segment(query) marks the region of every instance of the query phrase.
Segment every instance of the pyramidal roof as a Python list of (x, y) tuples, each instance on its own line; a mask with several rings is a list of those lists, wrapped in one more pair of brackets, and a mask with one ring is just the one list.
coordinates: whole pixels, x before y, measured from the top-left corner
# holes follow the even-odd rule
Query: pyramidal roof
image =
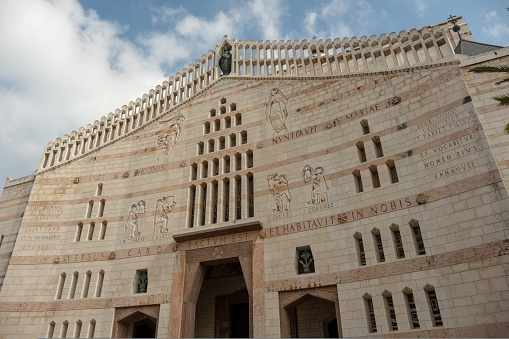
[[(193, 63), (137, 99), (92, 123), (48, 143), (45, 148), (41, 162), (36, 174), (46, 172), (86, 156), (143, 128), (214, 86), (223, 76), (229, 79), (308, 78), (327, 78), (371, 74), (434, 64), (456, 59), (451, 42), (452, 38), (448, 21), (443, 23), (422, 28), (370, 37), (316, 40), (273, 41), (237, 40), (224, 36), (221, 42)], [(229, 75), (223, 75), (219, 66), (222, 51), (225, 46), (230, 48), (231, 71)]]

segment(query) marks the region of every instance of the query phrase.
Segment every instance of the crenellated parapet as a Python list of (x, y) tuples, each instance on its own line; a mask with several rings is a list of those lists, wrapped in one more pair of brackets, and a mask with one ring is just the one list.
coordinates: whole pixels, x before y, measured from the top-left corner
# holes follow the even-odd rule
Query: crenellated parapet
[(226, 35), (214, 51), (209, 52), (141, 97), (88, 125), (70, 133), (49, 143), (45, 148), (38, 172), (46, 171), (95, 151), (132, 133), (206, 90), (221, 78), (221, 71), (218, 64), (223, 46), (231, 47), (231, 73), (227, 77), (324, 77), (381, 72), (431, 64), (454, 59), (453, 47), (445, 31), (438, 25), (419, 29), (368, 37), (319, 40), (285, 41), (257, 41), (231, 40)]

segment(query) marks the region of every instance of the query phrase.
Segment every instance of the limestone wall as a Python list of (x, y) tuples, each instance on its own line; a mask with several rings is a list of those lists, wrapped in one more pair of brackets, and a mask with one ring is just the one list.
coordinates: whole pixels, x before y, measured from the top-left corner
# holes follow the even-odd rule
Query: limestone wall
[[(183, 316), (179, 311), (186, 289), (183, 281), (187, 250), (215, 249), (219, 245), (253, 241), (253, 303), (254, 337), (277, 337), (281, 335), (279, 292), (337, 285), (343, 336), (369, 336), (367, 301), (371, 297), (379, 336), (395, 335), (389, 324), (384, 296), (393, 296), (399, 335), (443, 336), (445, 331), (473, 331), (481, 336), (507, 334), (507, 280), (503, 272), (507, 261), (508, 196), (478, 115), (457, 61), (384, 72), (322, 78), (283, 77), (255, 79), (235, 76), (225, 77), (191, 101), (158, 116), (130, 135), (60, 167), (39, 173), (35, 179), (0, 297), (0, 310), (9, 316), (0, 318), (0, 335), (16, 334), (22, 337), (45, 336), (52, 321), (58, 334), (67, 319), (69, 331), (74, 331), (76, 321), (81, 320), (83, 334), (92, 319), (96, 321), (97, 336), (110, 336), (116, 308), (161, 305), (158, 327), (158, 336), (170, 336), (181, 331)], [(175, 243), (173, 236), (240, 225), (252, 221), (261, 221), (264, 230)], [(315, 273), (299, 274), (299, 250), (310, 249), (313, 254)], [(404, 293), (413, 292), (420, 328), (411, 328)], [(138, 270), (148, 270), (148, 291), (137, 294), (136, 278)], [(429, 305), (438, 303), (442, 326), (432, 320)], [(105, 273), (100, 296), (96, 294), (100, 272)], [(88, 271), (91, 277), (87, 297), (83, 295)], [(45, 236), (44, 247), (37, 247), (39, 236)], [(361, 259), (360, 237), (363, 243), (365, 263)], [(30, 316), (37, 318), (21, 328)], [(199, 335), (211, 334), (210, 326)], [(63, 272), (66, 277), (59, 294)], [(220, 249), (213, 253), (221, 259)]]

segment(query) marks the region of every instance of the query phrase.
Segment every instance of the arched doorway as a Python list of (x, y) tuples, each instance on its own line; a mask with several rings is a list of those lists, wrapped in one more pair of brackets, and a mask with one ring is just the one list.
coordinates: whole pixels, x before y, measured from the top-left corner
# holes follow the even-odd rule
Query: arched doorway
[(341, 322), (339, 315), (339, 306), (336, 286), (325, 287), (292, 291), (279, 292), (280, 315), (281, 337), (303, 338), (324, 337), (335, 338), (342, 337)]
[(159, 312), (159, 305), (150, 305), (152, 306), (128, 307), (115, 309), (115, 318), (112, 337), (117, 338), (157, 338), (157, 327)]

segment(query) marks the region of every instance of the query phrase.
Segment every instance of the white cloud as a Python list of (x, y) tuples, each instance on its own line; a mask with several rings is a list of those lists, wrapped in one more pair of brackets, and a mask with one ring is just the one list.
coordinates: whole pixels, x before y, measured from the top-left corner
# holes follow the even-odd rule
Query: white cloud
[(381, 12), (377, 17), (373, 8), (370, 3), (364, 0), (333, 0), (320, 7), (306, 13), (303, 23), (306, 33), (310, 36), (306, 39), (310, 39), (314, 35), (321, 39), (338, 37), (340, 38), (356, 36), (360, 37), (360, 35), (367, 34), (376, 21), (381, 19)]
[(3, 131), (0, 135), (0, 152), (4, 158), (13, 159), (9, 162), (3, 161), (0, 170), (0, 182), (7, 176), (15, 178), (30, 173), (38, 167), (44, 146), (49, 142), (94, 121), (142, 95), (214, 47), (226, 33), (238, 40), (246, 28), (253, 26), (260, 30), (263, 39), (279, 39), (283, 12), (280, 0), (263, 1), (255, 0), (249, 3), (234, 3), (227, 12), (219, 10), (205, 19), (189, 13), (184, 7), (164, 7), (152, 8), (150, 14), (153, 25), (157, 24), (159, 31), (149, 29), (134, 41), (125, 40), (124, 33), (130, 28), (100, 18), (95, 11), (85, 11), (77, 0), (0, 0), (0, 65), (0, 96)]
[(252, 13), (254, 19), (262, 32), (262, 39), (267, 40), (276, 40), (282, 38), (280, 30), (282, 26), (281, 15), (282, 17), (282, 5), (280, 0), (255, 0), (248, 4), (248, 13)]
[(427, 5), (425, 1), (421, 0), (415, 0), (414, 4), (415, 10), (414, 12), (417, 16), (421, 18), (424, 17), (425, 12), (427, 8)]
[(491, 11), (485, 15), (484, 25), (481, 31), (496, 42), (495, 43), (501, 44), (503, 46), (509, 45), (509, 25), (502, 21), (501, 19), (495, 11)]

